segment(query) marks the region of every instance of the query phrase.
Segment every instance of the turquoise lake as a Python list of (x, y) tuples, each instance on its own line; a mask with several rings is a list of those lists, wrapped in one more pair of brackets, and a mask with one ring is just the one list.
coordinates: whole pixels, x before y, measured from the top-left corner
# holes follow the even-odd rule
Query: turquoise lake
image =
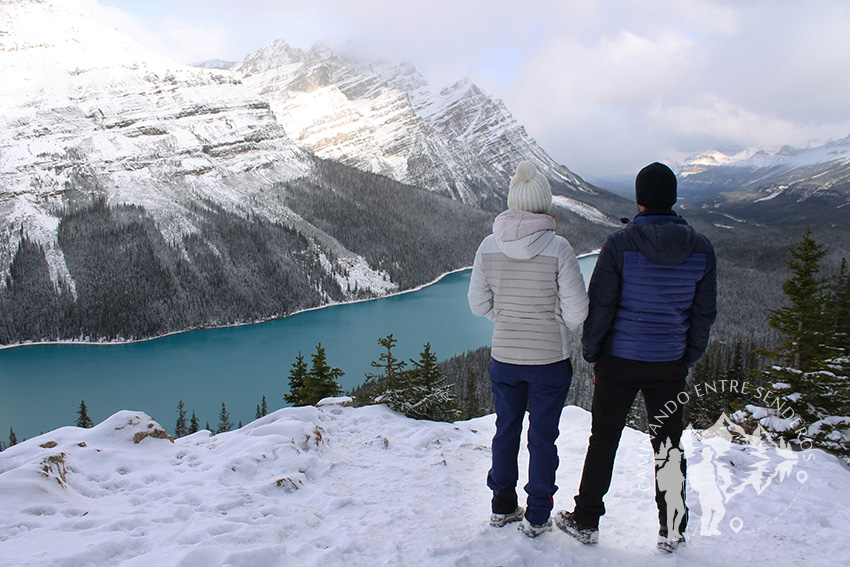
[[(6, 444), (11, 427), (19, 440), (75, 422), (81, 399), (85, 401), (90, 417), (97, 423), (121, 409), (144, 411), (171, 431), (177, 416), (176, 404), (182, 399), (189, 417), (194, 410), (203, 428), (207, 422), (215, 429), (222, 402), (226, 404), (232, 423), (252, 421), (264, 395), (270, 412), (284, 406), (283, 396), (288, 390), (288, 372), (300, 350), (308, 364), (318, 342), (326, 349), (328, 363), (346, 372), (339, 382), (345, 391), (362, 383), (381, 352), (377, 340), (391, 333), (398, 342), (394, 352), (399, 359), (417, 359), (427, 341), (440, 360), (490, 344), (493, 322), (470, 314), (466, 297), (471, 270), (449, 274), (421, 290), (369, 301), (337, 305), (300, 313), (284, 319), (248, 325), (185, 332), (143, 342), (105, 345), (70, 344), (38, 345), (0, 350), (0, 437)], [(582, 258), (580, 264), (587, 284), (596, 255)]]

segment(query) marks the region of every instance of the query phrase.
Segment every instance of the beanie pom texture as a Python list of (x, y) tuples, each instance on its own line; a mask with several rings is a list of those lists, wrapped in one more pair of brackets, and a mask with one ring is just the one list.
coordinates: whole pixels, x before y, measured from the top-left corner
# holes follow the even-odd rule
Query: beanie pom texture
[(521, 182), (526, 183), (532, 180), (538, 173), (537, 168), (529, 161), (521, 161), (516, 170), (513, 180), (517, 182)]
[(534, 213), (546, 213), (550, 208), (552, 201), (552, 196), (550, 184), (531, 161), (522, 161), (518, 165), (515, 173), (511, 180), (508, 197), (508, 207)]

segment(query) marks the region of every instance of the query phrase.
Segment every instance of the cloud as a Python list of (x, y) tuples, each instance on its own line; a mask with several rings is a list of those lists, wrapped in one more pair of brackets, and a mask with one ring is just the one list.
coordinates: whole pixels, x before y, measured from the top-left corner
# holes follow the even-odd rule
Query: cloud
[(850, 4), (844, 0), (775, 1), (701, 0), (529, 0), (519, 3), (484, 0), (438, 0), (401, 2), (394, 0), (163, 0), (100, 0), (100, 9), (118, 28), (149, 48), (186, 63), (215, 58), (237, 60), (279, 38), (304, 49), (319, 41), (369, 57), (414, 64), (437, 89), (466, 76), (505, 102), (517, 118), (553, 157), (581, 174), (596, 175), (632, 171), (650, 161), (700, 152), (712, 146), (801, 144), (812, 138), (843, 137), (850, 133), (850, 33)]

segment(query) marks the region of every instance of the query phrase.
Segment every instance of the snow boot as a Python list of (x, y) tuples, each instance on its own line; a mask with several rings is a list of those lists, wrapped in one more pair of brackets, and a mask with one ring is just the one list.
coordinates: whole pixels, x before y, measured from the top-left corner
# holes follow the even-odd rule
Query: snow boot
[(588, 545), (598, 544), (599, 536), (598, 526), (593, 526), (581, 522), (574, 512), (559, 511), (556, 516), (555, 524), (558, 528), (565, 532), (583, 544)]
[(545, 523), (540, 525), (529, 522), (527, 518), (523, 517), (521, 523), (517, 526), (518, 530), (528, 537), (534, 538), (552, 529), (552, 522), (549, 518)]
[(508, 488), (494, 492), (494, 497), (492, 501), (492, 512), (490, 520), (490, 525), (494, 527), (502, 527), (510, 523), (522, 520), (524, 509), (517, 505), (517, 497), (515, 488)]
[(493, 512), (490, 518), (490, 525), (494, 527), (502, 527), (510, 523), (519, 521), (523, 519), (524, 510), (521, 506), (517, 506), (513, 512), (502, 514), (500, 514)]
[(666, 553), (673, 553), (680, 545), (682, 546), (687, 545), (683, 534), (679, 534), (678, 536), (668, 537), (668, 531), (666, 527), (661, 527), (658, 534), (657, 547), (658, 550)]

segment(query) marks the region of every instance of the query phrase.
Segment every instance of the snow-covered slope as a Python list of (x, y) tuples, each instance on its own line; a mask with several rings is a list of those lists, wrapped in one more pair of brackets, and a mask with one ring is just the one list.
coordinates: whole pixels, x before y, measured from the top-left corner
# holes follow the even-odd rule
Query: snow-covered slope
[[(56, 250), (56, 210), (73, 198), (73, 189), (102, 196), (111, 203), (141, 204), (160, 222), (164, 233), (173, 241), (195, 230), (186, 206), (189, 201), (208, 198), (230, 210), (241, 207), (265, 178), (291, 179), (308, 171), (307, 157), (288, 140), (265, 103), (226, 74), (183, 66), (149, 52), (115, 30), (87, 16), (83, 2), (42, 2), (21, 0), (0, 4), (0, 63), (3, 79), (0, 83), (0, 224), (9, 236), (0, 242), (0, 274), (6, 273), (23, 232), (51, 250)], [(52, 265), (59, 274), (66, 273), (60, 256)]]
[[(488, 215), (412, 194), (413, 187), (397, 187), (408, 203), (384, 209), (394, 220), (375, 227), (372, 201), (379, 185), (366, 173), (336, 170), (293, 144), (265, 101), (226, 71), (185, 66), (148, 51), (113, 28), (93, 18), (87, 0), (15, 0), (0, 3), (0, 215), (0, 316), (13, 332), (0, 343), (19, 340), (56, 340), (61, 335), (97, 340), (103, 331), (52, 327), (26, 322), (41, 312), (54, 321), (59, 310), (45, 306), (45, 296), (72, 296), (72, 309), (90, 311), (100, 305), (116, 305), (101, 292), (111, 290), (154, 313), (158, 333), (201, 326), (267, 318), (334, 301), (379, 295), (431, 281), (441, 273), (466, 265), (458, 257), (439, 265), (444, 242), (461, 237), (456, 230), (412, 229), (406, 234), (439, 260), (417, 274), (400, 274), (411, 263), (422, 266), (410, 253), (406, 259), (377, 254), (369, 236), (405, 220), (402, 209), (416, 202), (420, 219), (449, 212), (451, 226), (475, 233), (461, 238), (471, 242), (479, 237)], [(66, 227), (64, 244), (60, 244), (61, 220), (98, 201), (111, 207), (141, 206), (136, 212), (105, 212), (93, 227)], [(97, 258), (86, 257), (95, 244), (130, 261), (124, 282), (98, 277)], [(151, 298), (145, 284), (172, 287), (162, 295), (171, 306)], [(140, 332), (122, 324), (111, 338), (138, 337)], [(44, 263), (50, 280), (45, 289), (34, 290)], [(27, 261), (19, 254), (25, 241), (39, 248)], [(364, 224), (355, 238), (339, 220)], [(347, 193), (365, 186), (373, 191), (358, 198)], [(263, 222), (280, 238), (270, 243)], [(216, 300), (205, 292), (231, 289)], [(79, 252), (75, 266), (67, 255), (72, 247)], [(323, 199), (324, 209), (311, 211), (311, 204)], [(132, 320), (146, 319), (150, 312), (131, 316)], [(76, 300), (88, 294), (88, 306)], [(392, 277), (384, 266), (393, 266), (396, 272)], [(320, 199), (316, 193), (335, 192)], [(194, 314), (184, 318), (187, 305)]]
[(784, 147), (776, 151), (753, 148), (732, 154), (714, 151), (689, 158), (678, 168), (682, 196), (693, 202), (704, 203), (723, 212), (769, 222), (794, 222), (804, 224), (808, 221), (845, 220), (850, 207), (850, 137), (840, 140), (803, 148)]
[[(534, 159), (569, 205), (553, 209), (563, 226), (575, 232), (574, 242), (598, 237), (621, 213), (625, 201), (587, 185), (549, 158), (500, 103), (465, 80), (435, 95), (413, 67), (343, 61), (321, 45), (306, 53), (277, 42), (228, 70), (188, 67), (154, 54), (91, 15), (89, 0), (9, 0), (0, 2), (0, 255), (0, 342), (140, 338), (171, 331), (276, 317), (329, 302), (369, 297), (419, 285), (470, 263), (476, 241), (486, 235), (492, 211), (503, 209), (510, 173), (520, 159)], [(361, 169), (320, 160), (311, 152)]]
[[(493, 415), (454, 424), (410, 420), (381, 406), (354, 408), (331, 403), (322, 406), (281, 409), (236, 431), (212, 436), (204, 432), (170, 442), (159, 425), (140, 412), (121, 411), (90, 430), (65, 427), (0, 452), (0, 567), (79, 565), (238, 567), (325, 565), (370, 566), (476, 566), (657, 565), (660, 560), (671, 565), (844, 565), (850, 550), (850, 541), (843, 535), (850, 516), (846, 489), (850, 473), (824, 452), (814, 451), (792, 455), (766, 454), (690, 433), (686, 435), (690, 464), (691, 532), (688, 545), (671, 557), (659, 557), (655, 549), (657, 521), (651, 485), (653, 458), (647, 435), (630, 429), (624, 431), (598, 547), (585, 547), (557, 530), (530, 540), (510, 525), (500, 529), (488, 527), (490, 493), (485, 484), (495, 419)], [(555, 509), (571, 509), (589, 436), (590, 415), (582, 409), (567, 406), (562, 416)], [(702, 512), (692, 489), (715, 477), (699, 465), (708, 462), (729, 473), (721, 480), (741, 488), (726, 504), (717, 536), (701, 532)], [(786, 473), (769, 483), (746, 484), (765, 466)], [(520, 472), (524, 478), (528, 454), (523, 441)]]
[(585, 197), (605, 193), (592, 187), (547, 155), (518, 123), (500, 100), (488, 95), (466, 78), (437, 92), (431, 90), (426, 80), (412, 66), (363, 61), (339, 56), (320, 43), (308, 51), (292, 48), (283, 41), (278, 41), (250, 55), (230, 69), (237, 78), (267, 100), (289, 136), (303, 148), (323, 157), (339, 160), (362, 169), (386, 175), (403, 182), (447, 194), (466, 203), (498, 210), (503, 207), (509, 179), (517, 162), (526, 159), (535, 162), (556, 185), (556, 191)]
[[(198, 231), (193, 206), (213, 204), (238, 215), (255, 215), (296, 228), (342, 261), (338, 272), (346, 273), (345, 264), (368, 268), (361, 258), (284, 206), (280, 194), (269, 190), (272, 185), (308, 175), (312, 168), (310, 157), (289, 140), (266, 102), (224, 71), (187, 67), (148, 51), (114, 29), (90, 17), (86, 1), (20, 0), (0, 3), (0, 71), (0, 209), (0, 287), (24, 234), (46, 248), (53, 282), (74, 286), (57, 243), (58, 215), (76, 200), (100, 197), (110, 204), (141, 205), (154, 218), (168, 243), (179, 246), (183, 237)], [(360, 284), (387, 279), (374, 270)]]

